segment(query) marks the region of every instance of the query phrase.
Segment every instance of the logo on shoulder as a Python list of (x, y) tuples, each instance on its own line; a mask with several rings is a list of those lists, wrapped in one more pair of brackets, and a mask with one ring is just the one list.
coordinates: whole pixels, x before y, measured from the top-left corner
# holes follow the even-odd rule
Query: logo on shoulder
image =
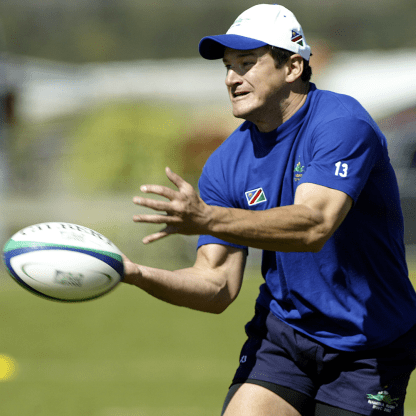
[(297, 164), (294, 169), (294, 181), (297, 182), (302, 178), (304, 171), (305, 173), (305, 167), (301, 165), (300, 157), (299, 160)]
[(245, 192), (245, 195), (249, 206), (257, 205), (257, 204), (268, 201), (267, 200), (267, 199), (263, 189), (262, 188), (258, 188), (253, 190)]

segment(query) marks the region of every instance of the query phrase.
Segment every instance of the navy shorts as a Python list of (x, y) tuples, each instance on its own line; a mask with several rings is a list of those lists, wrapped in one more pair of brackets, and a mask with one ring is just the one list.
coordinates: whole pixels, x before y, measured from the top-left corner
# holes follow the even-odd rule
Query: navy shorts
[[(268, 386), (278, 385), (285, 390), (301, 393), (296, 397), (304, 397), (313, 408), (322, 404), (363, 415), (396, 416), (403, 415), (405, 395), (411, 372), (416, 368), (416, 326), (388, 346), (371, 350), (356, 352), (339, 351), (324, 345), (285, 324), (266, 309), (257, 304), (255, 317), (246, 325), (247, 340), (242, 349), (240, 357), (240, 365), (235, 374), (233, 385), (248, 382)], [(319, 414), (310, 409), (305, 414)]]

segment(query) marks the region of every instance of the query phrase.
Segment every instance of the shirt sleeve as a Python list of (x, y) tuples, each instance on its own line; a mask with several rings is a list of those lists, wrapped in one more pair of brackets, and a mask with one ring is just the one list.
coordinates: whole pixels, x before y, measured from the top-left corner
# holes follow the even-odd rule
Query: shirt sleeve
[[(199, 186), (200, 196), (207, 205), (229, 208), (234, 208), (230, 201), (229, 192), (226, 186), (223, 174), (218, 163), (215, 163), (215, 159), (211, 157), (207, 162), (202, 172), (199, 182)], [(249, 249), (245, 246), (236, 244), (225, 241), (209, 235), (201, 235), (199, 238), (197, 248), (203, 245), (210, 244), (220, 244), (247, 250)]]
[(311, 142), (312, 159), (299, 183), (312, 183), (339, 190), (347, 194), (356, 202), (359, 195), (366, 183), (373, 168), (381, 154), (381, 145), (380, 138), (370, 124), (364, 120), (349, 118), (339, 118), (318, 127), (314, 132)]

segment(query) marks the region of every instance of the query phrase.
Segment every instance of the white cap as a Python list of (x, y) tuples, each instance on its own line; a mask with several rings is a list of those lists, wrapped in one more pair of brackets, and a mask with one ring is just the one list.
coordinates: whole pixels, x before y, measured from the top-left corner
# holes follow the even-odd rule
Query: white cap
[(225, 35), (221, 35), (204, 37), (200, 42), (199, 47), (199, 51), (202, 57), (212, 60), (223, 58), (225, 47), (240, 50), (246, 50), (255, 49), (263, 46), (270, 45), (290, 51), (301, 55), (305, 60), (309, 60), (311, 54), (311, 50), (304, 37), (302, 28), (293, 13), (285, 7), (275, 4), (260, 4), (250, 8), (242, 13), (232, 25)]

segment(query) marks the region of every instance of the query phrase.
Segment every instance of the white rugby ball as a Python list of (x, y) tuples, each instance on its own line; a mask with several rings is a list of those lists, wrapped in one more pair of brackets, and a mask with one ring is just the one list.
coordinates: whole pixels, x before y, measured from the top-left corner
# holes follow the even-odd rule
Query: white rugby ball
[(124, 269), (121, 252), (110, 240), (99, 233), (83, 226), (61, 222), (50, 222), (33, 225), (25, 228), (13, 235), (4, 246), (3, 253), (3, 259), (7, 269), (12, 278), (26, 289), (33, 293), (48, 299), (65, 302), (77, 302), (90, 300), (101, 296), (112, 290), (123, 279)]

